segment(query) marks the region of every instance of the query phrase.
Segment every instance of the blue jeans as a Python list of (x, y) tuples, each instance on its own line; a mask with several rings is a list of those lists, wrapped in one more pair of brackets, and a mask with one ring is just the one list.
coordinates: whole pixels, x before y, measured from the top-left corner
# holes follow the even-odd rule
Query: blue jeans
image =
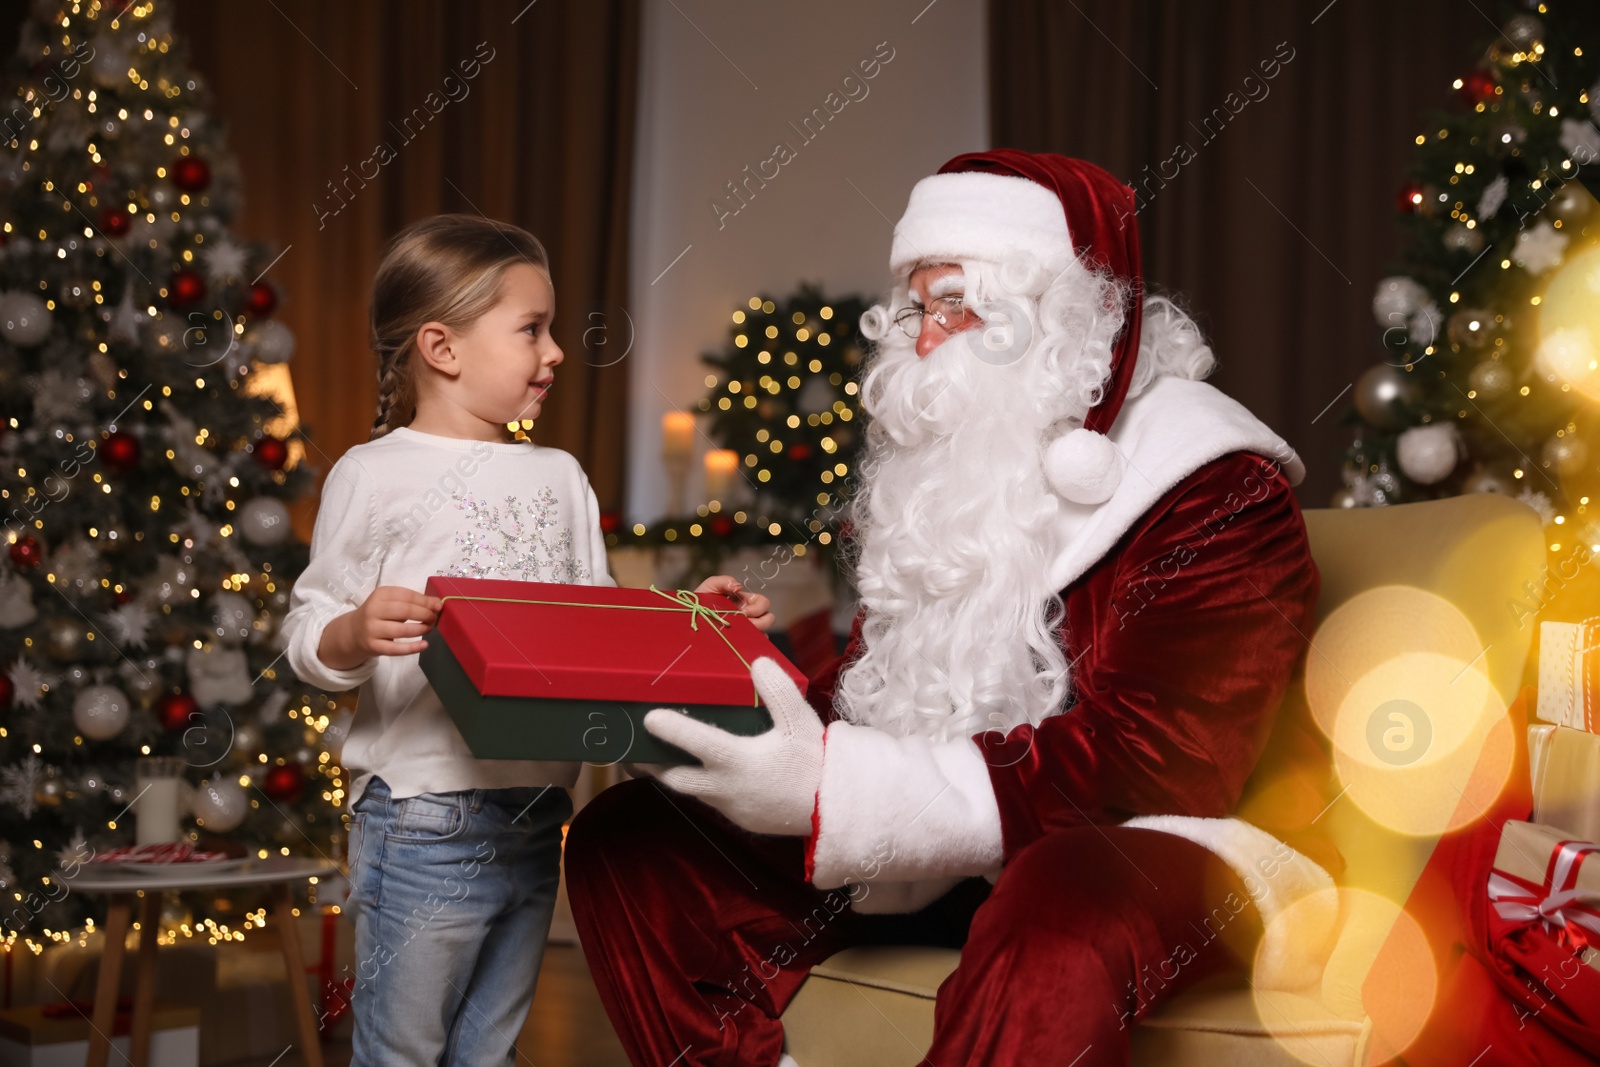
[(481, 1067), (510, 1065), (533, 995), (559, 885), (562, 826), (572, 812), (569, 794), (561, 787), (478, 789), (393, 799), (386, 783), (375, 775), (351, 810), (349, 909), (355, 924), (354, 1027), (352, 1067)]

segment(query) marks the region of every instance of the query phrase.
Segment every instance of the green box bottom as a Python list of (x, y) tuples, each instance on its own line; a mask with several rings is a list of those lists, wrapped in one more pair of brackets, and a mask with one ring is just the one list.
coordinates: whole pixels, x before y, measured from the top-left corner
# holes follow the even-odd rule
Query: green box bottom
[(656, 707), (672, 707), (736, 735), (751, 736), (766, 732), (773, 724), (765, 705), (685, 704), (669, 701), (649, 702), (486, 696), (479, 693), (437, 630), (428, 633), (426, 648), (418, 655), (421, 668), (476, 758), (583, 762), (604, 765), (622, 762), (665, 764), (697, 764), (689, 754), (652, 736), (642, 725), (645, 714)]

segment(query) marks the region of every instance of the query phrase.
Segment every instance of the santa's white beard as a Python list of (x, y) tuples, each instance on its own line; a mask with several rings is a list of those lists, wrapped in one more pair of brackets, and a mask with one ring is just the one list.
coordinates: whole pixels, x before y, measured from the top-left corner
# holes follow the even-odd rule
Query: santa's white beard
[(1069, 690), (1069, 670), (1059, 633), (1063, 604), (1046, 577), (1058, 547), (1053, 517), (1060, 503), (1046, 482), (1042, 461), (1045, 447), (1064, 419), (1084, 413), (1062, 394), (1061, 375), (1032, 349), (1014, 362), (980, 357), (976, 332), (957, 333), (920, 360), (912, 342), (891, 326), (876, 349), (863, 382), (863, 402), (870, 420), (853, 515), (859, 543), (854, 576), (865, 613), (861, 653), (841, 675), (835, 698), (844, 718), (894, 733), (946, 739), (1038, 721), (1061, 710)]

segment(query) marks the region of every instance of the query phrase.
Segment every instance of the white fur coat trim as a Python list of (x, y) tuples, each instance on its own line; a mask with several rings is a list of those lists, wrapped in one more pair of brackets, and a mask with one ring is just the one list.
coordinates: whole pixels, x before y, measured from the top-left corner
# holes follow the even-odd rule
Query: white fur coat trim
[(1339, 908), (1333, 880), (1321, 866), (1259, 828), (1240, 819), (1157, 815), (1136, 817), (1122, 824), (1127, 827), (1152, 829), (1189, 839), (1217, 855), (1240, 877), (1266, 928), (1256, 956), (1253, 981), (1264, 989), (1300, 990), (1318, 983), (1338, 929)]
[[(823, 890), (852, 885), (852, 908), (866, 913), (909, 912), (927, 906), (965, 877), (983, 875), (993, 879), (1005, 860), (999, 807), (983, 755), (969, 738), (938, 742), (918, 737), (898, 738), (872, 728), (836, 721), (827, 727), (822, 779), (817, 796), (817, 827), (810, 858), (812, 883)], [(1330, 876), (1314, 862), (1262, 830), (1239, 819), (1158, 815), (1133, 818), (1122, 825), (1171, 833), (1197, 843), (1222, 859), (1240, 878), (1266, 925), (1253, 980), (1265, 989), (1299, 989), (1317, 982), (1337, 924), (1338, 909)]]
[[(817, 794), (817, 831), (811, 853), (811, 879), (818, 888), (829, 889), (849, 884), (904, 883), (933, 879), (956, 880), (997, 870), (1004, 860), (999, 808), (984, 760), (976, 745), (966, 737), (940, 742), (921, 737), (896, 737), (877, 729), (836, 721), (827, 726), (821, 782)], [(904, 888), (879, 895), (910, 899)], [(880, 910), (871, 904), (858, 910)]]
[(1055, 520), (1063, 547), (1051, 567), (1050, 586), (1059, 591), (1086, 572), (1169, 490), (1206, 463), (1236, 451), (1254, 451), (1281, 465), (1292, 486), (1304, 479), (1305, 467), (1291, 447), (1240, 403), (1205, 382), (1165, 375), (1152, 381), (1138, 396), (1126, 400), (1107, 436), (1123, 455), (1125, 468), (1115, 493), (1102, 504), (1088, 505), (1062, 500)]

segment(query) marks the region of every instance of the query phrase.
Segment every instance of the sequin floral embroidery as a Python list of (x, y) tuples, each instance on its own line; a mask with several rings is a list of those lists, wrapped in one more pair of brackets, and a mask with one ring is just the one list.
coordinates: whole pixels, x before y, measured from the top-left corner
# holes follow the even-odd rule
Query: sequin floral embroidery
[(497, 578), (577, 584), (589, 582), (588, 568), (574, 557), (571, 530), (556, 523), (557, 501), (548, 485), (541, 490), (531, 506), (508, 494), (499, 507), (470, 495), (458, 497), (452, 503), (470, 520), (470, 528), (455, 535), (455, 544), (462, 549), (460, 560), (445, 571), (446, 575), (480, 578)]

